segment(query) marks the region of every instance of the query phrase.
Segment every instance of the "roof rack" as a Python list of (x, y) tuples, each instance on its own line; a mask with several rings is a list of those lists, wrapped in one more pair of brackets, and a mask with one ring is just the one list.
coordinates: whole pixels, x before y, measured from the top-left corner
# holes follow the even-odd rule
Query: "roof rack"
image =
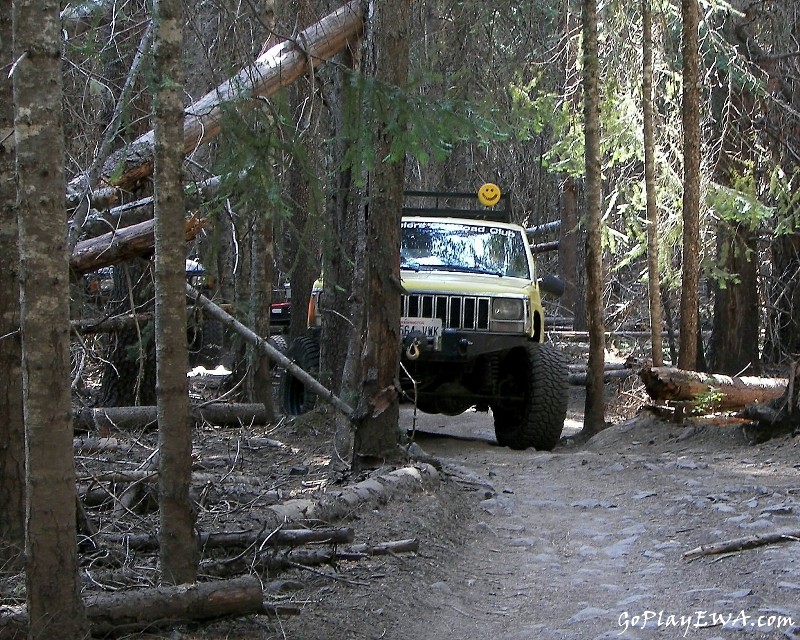
[(415, 215), (435, 217), (455, 217), (506, 222), (511, 222), (511, 199), (509, 193), (502, 193), (498, 205), (494, 207), (485, 207), (479, 203), (477, 193), (461, 192), (420, 191), (409, 190), (404, 192), (405, 200), (408, 204), (402, 207), (402, 215)]

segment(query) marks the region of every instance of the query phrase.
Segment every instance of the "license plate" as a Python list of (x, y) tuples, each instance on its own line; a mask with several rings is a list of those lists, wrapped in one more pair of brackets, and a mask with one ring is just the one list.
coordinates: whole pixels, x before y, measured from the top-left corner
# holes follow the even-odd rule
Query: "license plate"
[(438, 339), (442, 333), (442, 320), (438, 318), (422, 318), (402, 317), (400, 327), (402, 339), (412, 332), (423, 334), (426, 338)]

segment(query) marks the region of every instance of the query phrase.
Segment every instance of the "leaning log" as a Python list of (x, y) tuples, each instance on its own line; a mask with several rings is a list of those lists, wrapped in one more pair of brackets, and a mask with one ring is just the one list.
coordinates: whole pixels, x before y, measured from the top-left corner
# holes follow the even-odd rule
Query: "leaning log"
[[(353, 0), (300, 33), (295, 39), (285, 41), (267, 50), (250, 65), (191, 105), (185, 110), (184, 127), (184, 150), (189, 154), (219, 133), (224, 114), (234, 106), (240, 111), (252, 109), (261, 104), (258, 98), (271, 96), (317, 66), (327, 61), (359, 38), (363, 28), (361, 0)], [(104, 178), (107, 183), (130, 191), (142, 180), (153, 174), (154, 133), (150, 131), (111, 156), (103, 167)]]
[(787, 383), (786, 379), (745, 376), (739, 377), (690, 371), (667, 367), (646, 367), (639, 374), (650, 397), (657, 403), (681, 403), (696, 410), (708, 412), (719, 410), (737, 410), (749, 405), (766, 402), (779, 397), (784, 393)]
[[(85, 610), (92, 636), (98, 637), (115, 636), (194, 622), (206, 622), (218, 619), (270, 613), (274, 608), (264, 604), (260, 580), (253, 575), (235, 579), (175, 586), (166, 586), (122, 592), (90, 594), (84, 597)], [(27, 632), (27, 617), (23, 610), (12, 613), (0, 613), (0, 640), (25, 640)]]
[(281, 351), (240, 322), (215, 303), (188, 284), (186, 284), (186, 294), (189, 299), (213, 317), (222, 323), (224, 327), (237, 333), (248, 343), (268, 356), (271, 360), (301, 381), (305, 386), (322, 400), (330, 404), (348, 418), (352, 419), (354, 409), (319, 382), (296, 364)]

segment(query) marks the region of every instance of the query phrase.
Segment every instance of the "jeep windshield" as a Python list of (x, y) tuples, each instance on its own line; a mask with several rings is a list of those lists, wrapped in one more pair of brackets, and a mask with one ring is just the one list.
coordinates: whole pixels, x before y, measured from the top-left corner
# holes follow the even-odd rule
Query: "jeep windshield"
[(401, 269), (417, 271), (452, 271), (531, 279), (523, 231), (490, 223), (416, 220), (406, 219), (401, 222)]

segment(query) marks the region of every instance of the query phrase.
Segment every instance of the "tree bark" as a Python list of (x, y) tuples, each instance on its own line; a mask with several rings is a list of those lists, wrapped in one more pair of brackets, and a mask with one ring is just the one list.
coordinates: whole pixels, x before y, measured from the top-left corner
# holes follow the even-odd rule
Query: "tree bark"
[[(395, 381), (399, 365), (401, 283), (399, 257), (405, 157), (391, 161), (396, 134), (391, 131), (400, 123), (383, 122), (376, 125), (373, 166), (369, 176), (366, 196), (361, 206), (365, 234), (363, 242), (365, 276), (361, 296), (365, 301), (365, 334), (362, 346), (361, 369), (359, 380), (359, 403), (354, 415), (353, 471), (377, 464), (399, 461), (400, 457), (398, 442), (399, 399)], [(388, 86), (405, 87), (408, 80), (410, 5), (406, 0), (388, 0), (371, 4), (369, 34), (365, 37), (364, 74), (372, 80)], [(381, 99), (365, 87), (366, 102), (361, 107), (370, 114), (375, 108), (370, 100)], [(353, 340), (361, 340), (361, 335), (355, 334)]]
[(700, 239), (700, 181), (701, 175), (700, 104), (698, 31), (699, 15), (698, 0), (681, 0), (683, 80), (682, 120), (683, 124), (683, 240), (680, 315), (680, 342), (678, 364), (683, 369), (696, 369), (698, 350), (697, 338), (700, 261), (701, 252)]
[(709, 364), (711, 370), (732, 375), (741, 373), (758, 374), (761, 370), (759, 347), (760, 305), (758, 294), (758, 261), (757, 232), (745, 222), (738, 223), (734, 229), (726, 220), (719, 220), (717, 227), (717, 260), (720, 268), (735, 277), (735, 281), (715, 283), (713, 330), (709, 347)]
[(652, 0), (642, 0), (643, 46), (642, 97), (644, 150), (645, 160), (645, 179), (647, 222), (647, 250), (649, 310), (651, 333), (651, 356), (654, 367), (663, 366), (663, 352), (661, 290), (659, 272), (658, 217), (655, 162), (655, 142), (652, 81), (653, 75)]
[(751, 404), (765, 402), (779, 397), (784, 393), (787, 383), (785, 379), (750, 377), (734, 377), (721, 374), (710, 374), (665, 367), (652, 367), (643, 369), (640, 374), (648, 395), (657, 402), (669, 401), (687, 403), (696, 408), (704, 408), (709, 411), (739, 409)]
[(588, 363), (584, 420), (582, 434), (590, 436), (605, 428), (604, 412), (605, 408), (603, 375), (605, 352), (605, 334), (602, 297), (603, 279), (601, 224), (602, 208), (602, 187), (600, 141), (600, 103), (597, 7), (596, 0), (583, 0), (583, 71), (585, 137), (586, 208), (587, 224), (586, 253), (586, 272), (587, 282), (586, 293), (590, 347)]
[(13, 88), (15, 111), (14, 127), (18, 197), (20, 277), (20, 320), (22, 340), (22, 375), (26, 446), (26, 594), (31, 638), (84, 639), (86, 627), (79, 587), (76, 533), (76, 503), (70, 414), (69, 277), (66, 229), (53, 221), (64, 221), (64, 155), (63, 102), (59, 3), (48, 0), (14, 0), (13, 5), (13, 27), (14, 59)]
[(155, 181), (156, 304), (155, 310), (159, 463), (159, 530), (161, 579), (168, 584), (187, 584), (195, 582), (199, 557), (194, 531), (194, 517), (190, 495), (192, 436), (187, 379), (188, 355), (186, 328), (184, 213), (182, 170), (184, 160), (182, 127), (184, 78), (183, 53), (184, 0), (154, 0), (155, 41), (154, 46), (154, 69), (156, 93), (154, 97)]
[[(0, 79), (0, 293), (0, 371), (4, 372), (0, 378), (0, 576), (7, 572), (16, 574), (23, 564), (25, 503), (24, 498), (25, 459), (21, 354), (21, 338), (19, 330), (19, 266), (18, 229), (15, 204), (16, 188), (14, 177), (15, 163), (13, 129), (13, 101), (11, 80), (4, 75)], [(12, 61), (12, 0), (0, 0), (0, 60)]]
[[(576, 177), (567, 175), (564, 179), (561, 197), (558, 254), (558, 262), (565, 285), (565, 290), (559, 302), (572, 314), (573, 325), (577, 329), (585, 329), (587, 316), (585, 300), (584, 279), (580, 276), (584, 266), (580, 263), (579, 240), (584, 234), (585, 229), (579, 227), (579, 186)], [(564, 84), (564, 95), (571, 96), (571, 127), (577, 127), (582, 93), (578, 72), (578, 44), (575, 38), (567, 38), (567, 60), (565, 65), (566, 73)], [(579, 28), (577, 16), (570, 6), (566, 4), (566, 29), (571, 33)]]

